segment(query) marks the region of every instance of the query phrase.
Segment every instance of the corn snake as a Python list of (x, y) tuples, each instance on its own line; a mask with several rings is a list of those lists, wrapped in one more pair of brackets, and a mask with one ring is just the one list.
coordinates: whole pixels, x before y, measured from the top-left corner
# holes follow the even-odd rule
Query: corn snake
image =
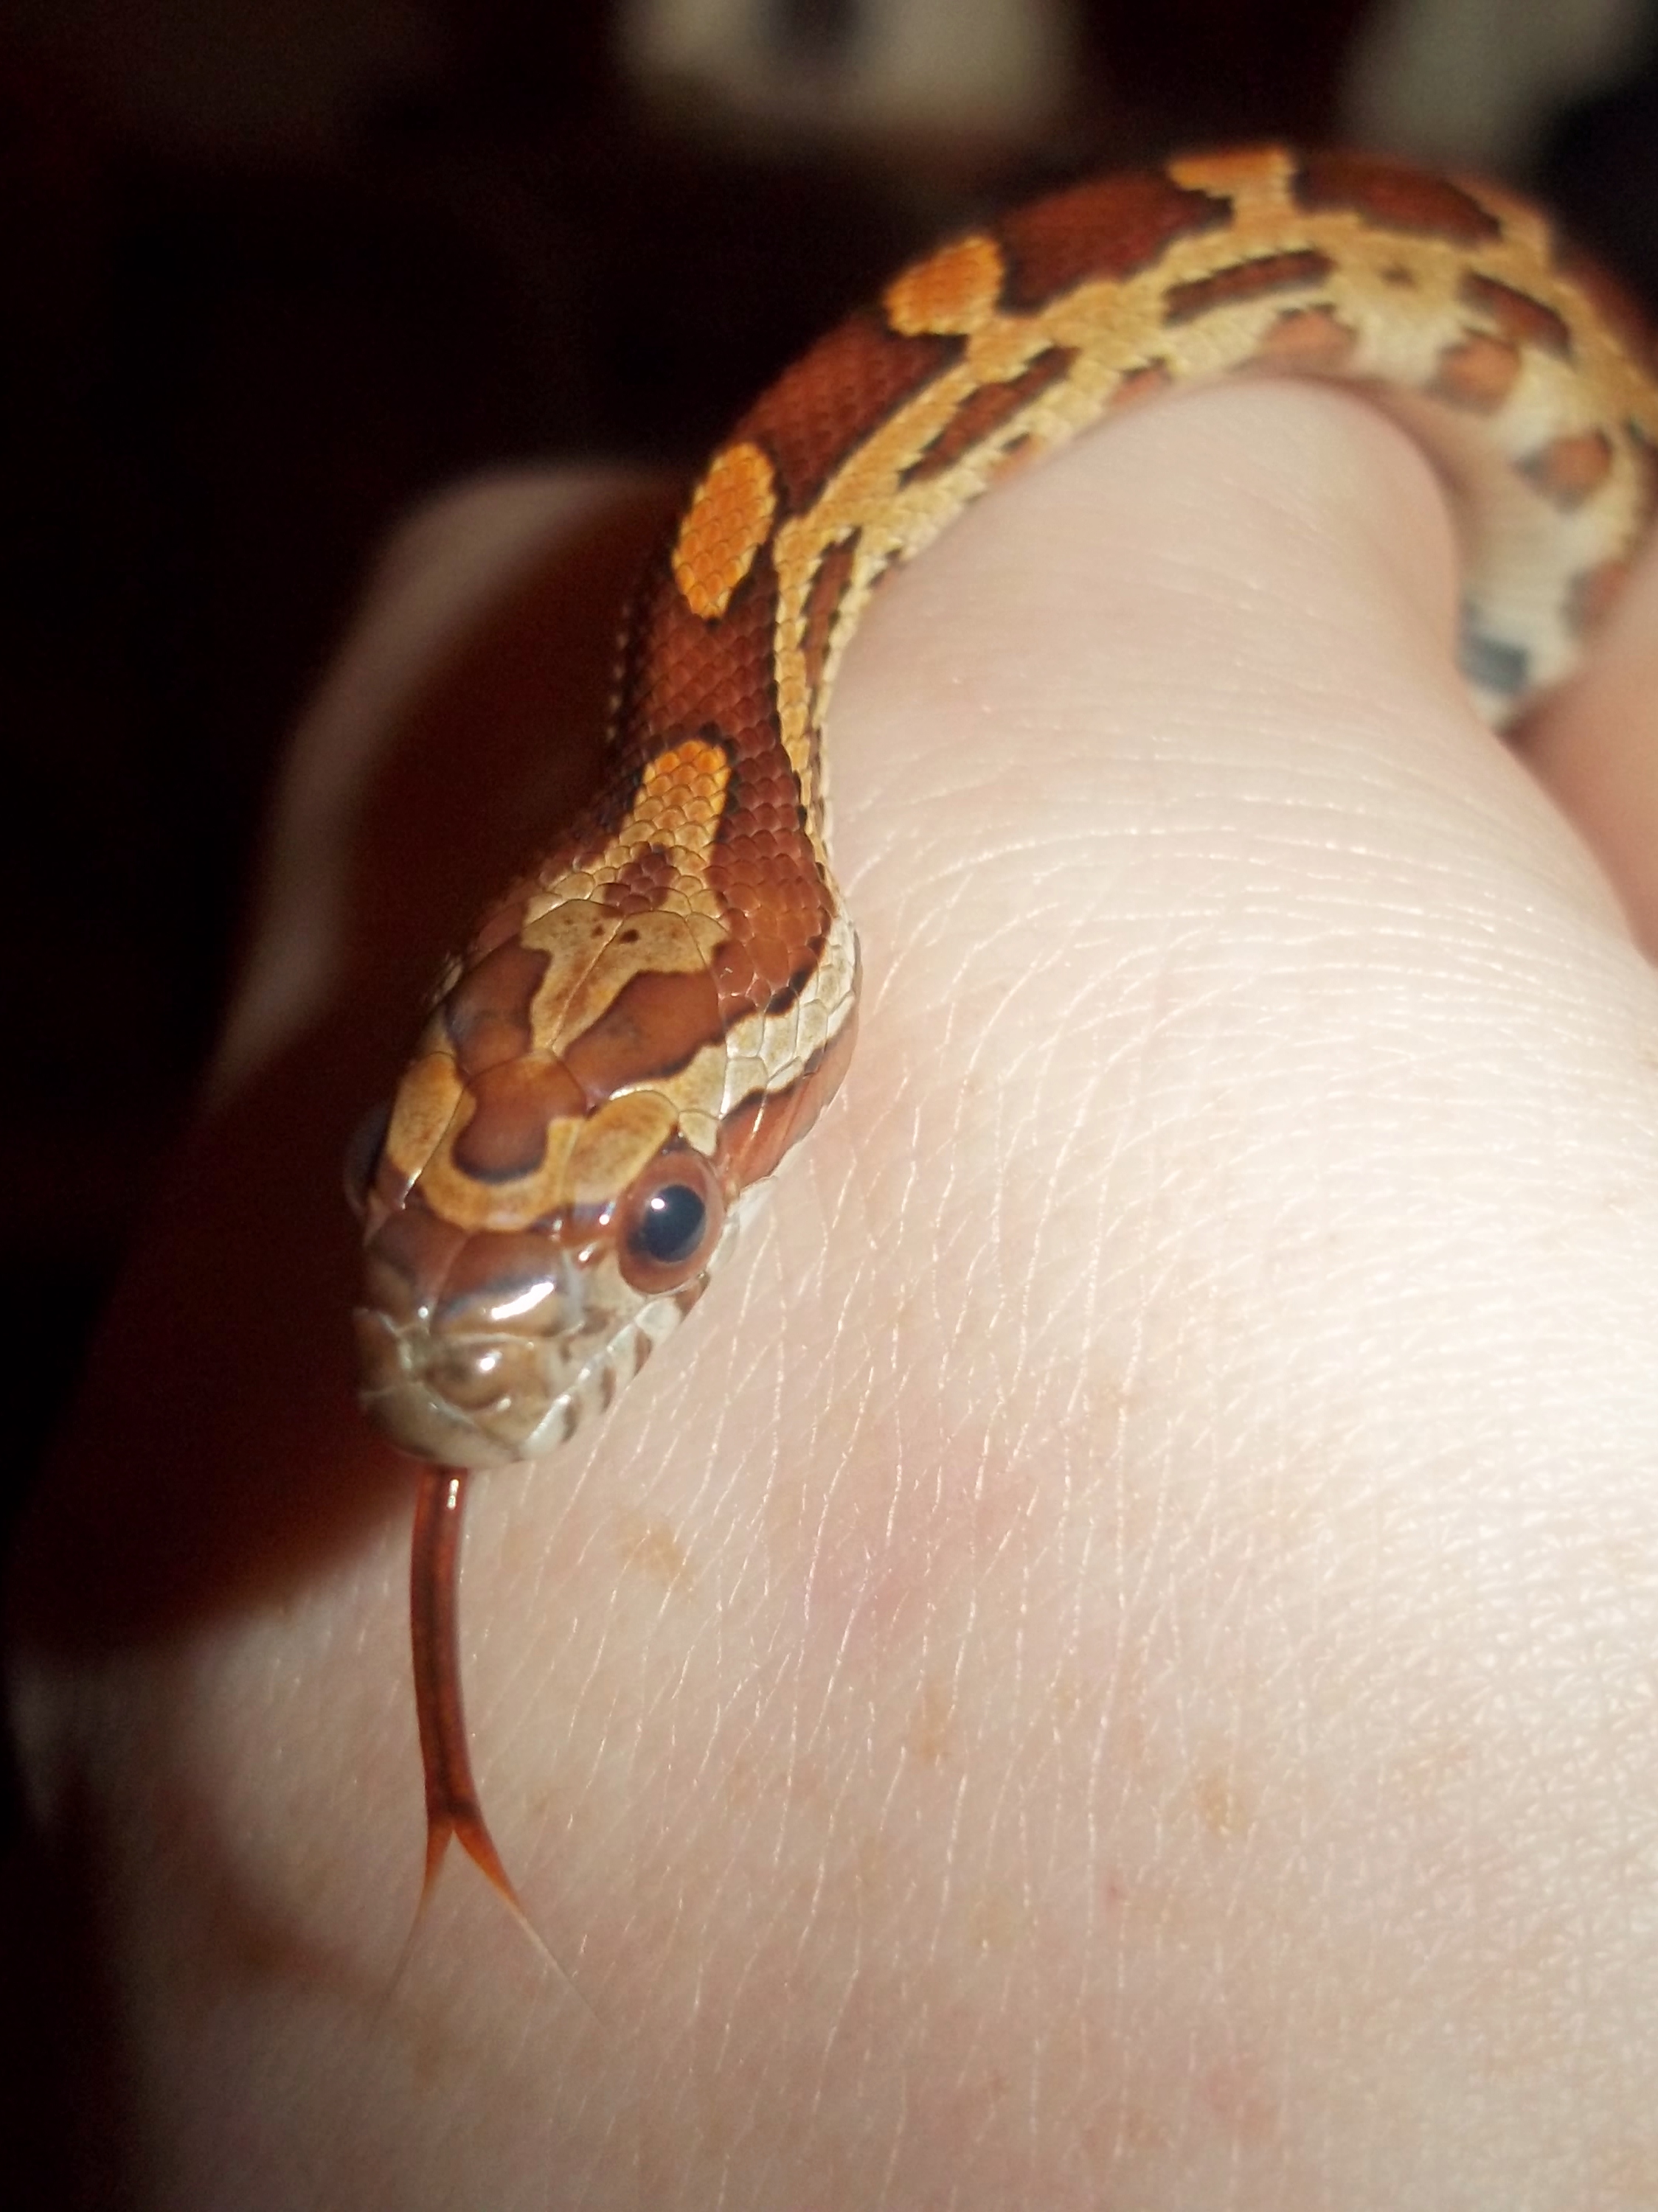
[(430, 1463), (417, 1514), (413, 1581), (416, 1676), (427, 1786), (429, 1883), (454, 1833), (511, 1899), (470, 1778), (458, 1684), (454, 1599), (464, 1469), (538, 1457), (605, 1407), (700, 1296), (755, 1191), (816, 1119), (845, 1073), (856, 1029), (858, 954), (826, 850), (820, 732), (837, 666), (874, 587), (1003, 475), (1128, 404), (1245, 371), (1354, 383), (1417, 436), (1455, 493), (1466, 554), (1462, 668), (1486, 718), (1500, 727), (1571, 670), (1582, 637), (1614, 596), (1658, 492), (1658, 403), (1641, 333), (1603, 281), (1557, 249), (1545, 218), (1503, 192), (1356, 157), (1261, 149), (1190, 159), (1075, 189), (957, 240), (909, 269), (789, 371), (740, 421), (709, 465), (640, 586), (621, 646), (608, 781), (591, 811), (491, 909), (443, 981), (363, 1184), (368, 1258), (358, 1322), (367, 1408), (397, 1443)]

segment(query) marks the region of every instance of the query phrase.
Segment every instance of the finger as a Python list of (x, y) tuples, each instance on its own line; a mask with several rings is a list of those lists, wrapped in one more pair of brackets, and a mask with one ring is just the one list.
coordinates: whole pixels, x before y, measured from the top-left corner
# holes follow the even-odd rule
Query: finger
[(1593, 643), (1587, 665), (1576, 681), (1544, 708), (1527, 732), (1526, 750), (1539, 774), (1589, 840), (1621, 896), (1642, 943), (1649, 952), (1658, 952), (1658, 540), (1637, 564), (1624, 597)]

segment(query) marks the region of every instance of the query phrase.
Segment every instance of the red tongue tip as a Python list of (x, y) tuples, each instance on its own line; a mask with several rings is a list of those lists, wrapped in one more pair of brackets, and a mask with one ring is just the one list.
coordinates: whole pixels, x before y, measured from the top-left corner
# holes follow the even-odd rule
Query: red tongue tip
[(427, 1830), (424, 1868), (417, 1919), (434, 1891), (452, 1838), (461, 1845), (557, 1976), (581, 1996), (576, 1984), (531, 1921), (505, 1869), (484, 1814), (470, 1762), (460, 1680), (458, 1604), (462, 1527), (470, 1472), (460, 1467), (429, 1464), (422, 1468), (417, 1496), (411, 1556), (411, 1635), (418, 1724), (424, 1778)]

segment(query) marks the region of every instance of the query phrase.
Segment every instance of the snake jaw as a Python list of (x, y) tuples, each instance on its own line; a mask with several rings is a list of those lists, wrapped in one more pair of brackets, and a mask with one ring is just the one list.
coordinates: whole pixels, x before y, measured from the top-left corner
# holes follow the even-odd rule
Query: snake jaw
[(535, 1460), (571, 1437), (586, 1417), (607, 1407), (676, 1321), (685, 1299), (651, 1301), (667, 1309), (667, 1327), (654, 1328), (644, 1314), (619, 1326), (598, 1354), (570, 1372), (555, 1372), (523, 1340), (479, 1334), (468, 1339), (443, 1339), (420, 1327), (399, 1331), (382, 1314), (359, 1309), (358, 1339), (364, 1374), (360, 1401), (381, 1430), (400, 1449), (418, 1457), (472, 1469)]

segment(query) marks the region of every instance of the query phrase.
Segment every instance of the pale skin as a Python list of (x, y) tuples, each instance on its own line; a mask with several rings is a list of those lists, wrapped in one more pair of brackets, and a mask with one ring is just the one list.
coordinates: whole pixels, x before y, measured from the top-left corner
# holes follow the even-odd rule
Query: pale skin
[[(514, 852), (548, 741), (548, 672), (596, 694), (641, 495), (614, 479), (539, 478), (473, 490), (422, 520), (398, 550), (297, 757), (223, 1103), (186, 1159), (23, 1554), (15, 1701), (40, 1840), (13, 1872), (14, 1992), (71, 1974), (81, 2135), (140, 2205), (284, 2212), (313, 2206), (1135, 2212), (1591, 2212), (1658, 2196), (1658, 991), (1631, 933), (1658, 939), (1658, 570), (1649, 559), (1582, 680), (1542, 716), (1532, 757), (1582, 828), (1473, 720), (1450, 670), (1454, 542), (1436, 481), (1404, 436), (1351, 397), (1252, 386), (1149, 409), (1005, 487), (877, 599), (844, 670), (832, 715), (836, 854), (865, 945), (864, 1029), (851, 1078), (726, 1275), (607, 1420), (544, 1464), (478, 1479), (462, 1593), (469, 1715), (483, 1801), (527, 1911), (580, 1994), (552, 1972), (473, 1869), (454, 1857), (397, 1972), (419, 1881), (422, 1805), (405, 1640), (410, 1472), (360, 1429), (348, 1395), (351, 1240), (330, 1178), (351, 1118), (387, 1087), (425, 975)], [(544, 644), (489, 659), (515, 735), (479, 734), (463, 643), (489, 621)], [(396, 754), (363, 822), (338, 782), (344, 745)], [(459, 773), (485, 769), (497, 794), (474, 834)], [(534, 623), (500, 615), (540, 561)]]

